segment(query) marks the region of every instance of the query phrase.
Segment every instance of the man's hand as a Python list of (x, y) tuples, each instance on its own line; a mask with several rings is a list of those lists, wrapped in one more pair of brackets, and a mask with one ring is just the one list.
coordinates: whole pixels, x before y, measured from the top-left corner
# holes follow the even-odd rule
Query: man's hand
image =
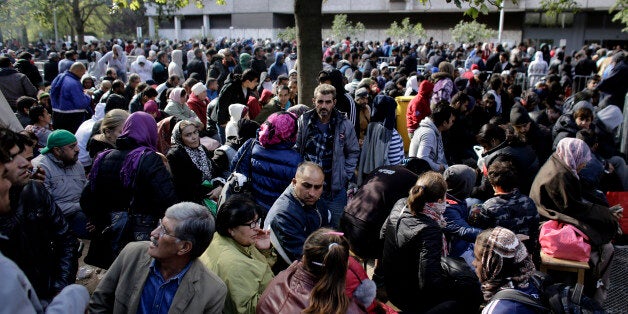
[(211, 192), (207, 194), (207, 197), (213, 200), (215, 200), (217, 201), (220, 196), (221, 192), (223, 188), (221, 185), (220, 187), (218, 187), (214, 188)]

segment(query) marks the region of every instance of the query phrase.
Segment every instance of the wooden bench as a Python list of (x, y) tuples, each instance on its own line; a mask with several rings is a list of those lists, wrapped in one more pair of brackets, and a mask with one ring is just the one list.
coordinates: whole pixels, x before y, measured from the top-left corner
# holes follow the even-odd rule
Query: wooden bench
[(590, 268), (587, 262), (582, 262), (560, 259), (552, 257), (546, 254), (541, 251), (541, 262), (540, 271), (547, 274), (547, 270), (551, 270), (567, 272), (572, 272), (577, 273), (577, 283), (584, 284), (585, 271)]

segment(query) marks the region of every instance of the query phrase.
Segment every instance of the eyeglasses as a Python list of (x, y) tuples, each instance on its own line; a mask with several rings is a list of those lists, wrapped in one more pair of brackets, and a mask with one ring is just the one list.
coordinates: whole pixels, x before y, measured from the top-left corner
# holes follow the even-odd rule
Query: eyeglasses
[(168, 232), (165, 227), (162, 223), (162, 219), (159, 219), (157, 229), (159, 229), (159, 234), (158, 232), (159, 238), (160, 238), (164, 236), (165, 235), (169, 236), (178, 240), (180, 240), (179, 238), (169, 233)]
[(252, 229), (259, 228), (261, 224), (261, 218), (257, 218), (259, 219), (253, 220), (253, 221), (242, 224), (240, 225), (243, 226), (248, 226)]

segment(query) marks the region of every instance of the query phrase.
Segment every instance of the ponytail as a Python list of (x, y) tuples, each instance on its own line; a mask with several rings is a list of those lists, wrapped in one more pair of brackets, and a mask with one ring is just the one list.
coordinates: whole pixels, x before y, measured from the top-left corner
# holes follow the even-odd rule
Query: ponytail
[(349, 254), (349, 245), (347, 241), (340, 232), (322, 228), (314, 232), (305, 242), (303, 260), (304, 267), (319, 279), (310, 293), (310, 304), (302, 313), (329, 313), (342, 314), (346, 313), (350, 302), (345, 292), (345, 285)]
[(444, 197), (447, 191), (447, 184), (442, 174), (432, 171), (428, 171), (421, 175), (414, 186), (410, 189), (407, 201), (407, 207), (415, 214), (420, 213), (423, 209), (426, 203), (435, 202)]

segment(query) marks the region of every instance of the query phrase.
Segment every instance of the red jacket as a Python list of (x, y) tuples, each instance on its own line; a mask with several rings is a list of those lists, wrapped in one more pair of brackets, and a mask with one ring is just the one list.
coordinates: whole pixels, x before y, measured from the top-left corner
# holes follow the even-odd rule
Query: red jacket
[(194, 93), (191, 93), (187, 102), (187, 106), (193, 111), (194, 111), (203, 125), (203, 129), (204, 128), (206, 127), (207, 117), (207, 107), (209, 103), (209, 101), (206, 97), (204, 100), (199, 99)]
[(414, 132), (419, 126), (420, 121), (431, 114), (430, 104), (430, 100), (434, 86), (434, 84), (427, 80), (423, 80), (419, 87), (418, 94), (412, 99), (408, 105), (406, 115), (406, 120), (408, 132)]

